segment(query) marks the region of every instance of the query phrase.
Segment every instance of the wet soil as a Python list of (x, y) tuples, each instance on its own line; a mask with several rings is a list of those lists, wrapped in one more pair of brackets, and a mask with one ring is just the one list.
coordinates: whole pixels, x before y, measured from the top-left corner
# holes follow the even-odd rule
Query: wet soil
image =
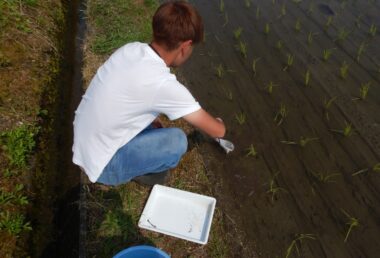
[[(371, 168), (380, 161), (380, 74), (377, 69), (380, 62), (380, 36), (371, 37), (368, 32), (371, 25), (380, 26), (380, 5), (375, 1), (346, 1), (345, 5), (338, 1), (303, 1), (298, 4), (288, 1), (252, 1), (249, 8), (244, 1), (225, 1), (225, 12), (220, 11), (219, 1), (191, 1), (200, 11), (205, 23), (206, 41), (195, 50), (192, 58), (181, 71), (187, 79), (189, 88), (205, 109), (214, 115), (222, 117), (229, 129), (226, 138), (235, 142), (236, 150), (226, 156), (214, 143), (206, 142), (200, 144), (209, 168), (222, 183), (217, 202), (245, 233), (245, 245), (251, 249), (249, 257), (284, 257), (293, 240), (301, 234), (313, 234), (313, 238), (295, 242), (302, 257), (376, 257), (380, 250), (378, 239), (380, 232), (380, 174)], [(247, 59), (235, 49), (238, 42), (232, 32), (239, 27), (244, 28), (240, 40), (247, 43)], [(282, 103), (287, 107), (288, 114), (279, 126), (273, 120)], [(360, 85), (370, 81), (371, 85), (366, 100), (354, 100), (359, 94)], [(305, 146), (286, 144), (282, 141), (299, 142), (300, 137), (318, 138)], [(352, 124), (354, 132), (349, 138), (333, 131), (344, 129), (345, 123)], [(341, 79), (339, 69), (345, 60), (350, 65), (347, 79)], [(350, 221), (350, 217), (359, 220), (359, 226), (353, 228), (345, 243)], [(331, 58), (326, 62), (322, 60), (323, 50), (334, 48)], [(343, 27), (350, 32), (346, 40), (336, 40)], [(247, 157), (247, 149), (252, 144), (259, 154), (255, 157)], [(284, 71), (288, 54), (294, 55), (294, 64)], [(236, 114), (245, 113), (246, 121), (241, 126), (236, 119)], [(367, 48), (357, 61), (357, 51), (363, 41)], [(308, 69), (311, 74), (310, 85), (304, 86), (305, 74)], [(223, 65), (224, 74), (220, 79), (216, 74), (216, 67)], [(270, 95), (267, 90), (266, 85), (271, 81), (276, 85)], [(324, 101), (335, 98), (330, 108), (324, 109)], [(255, 75), (252, 69), (252, 61), (259, 57)], [(334, 21), (326, 30), (325, 23), (330, 15)], [(266, 22), (271, 26), (268, 36), (263, 33)], [(282, 3), (286, 3), (286, 15), (280, 16)], [(301, 23), (301, 29), (298, 33), (294, 27), (298, 18)], [(307, 42), (309, 31), (314, 35), (312, 45)], [(280, 50), (275, 47), (279, 39), (284, 44)], [(369, 169), (364, 174), (351, 175), (363, 169)], [(297, 253), (294, 246), (289, 257), (296, 257)], [(257, 19), (257, 7), (261, 13)], [(360, 26), (356, 21), (360, 15)]]

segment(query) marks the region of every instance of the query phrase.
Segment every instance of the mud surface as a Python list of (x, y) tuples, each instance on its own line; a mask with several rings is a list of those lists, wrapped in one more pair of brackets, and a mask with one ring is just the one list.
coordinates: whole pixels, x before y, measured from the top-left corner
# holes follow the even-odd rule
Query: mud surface
[[(227, 138), (235, 143), (236, 150), (226, 156), (215, 144), (208, 142), (201, 143), (209, 168), (222, 182), (218, 203), (245, 233), (245, 244), (253, 251), (249, 256), (270, 257), (297, 257), (297, 248), (301, 257), (377, 257), (380, 252), (379, 240), (380, 230), (380, 172), (373, 167), (380, 162), (380, 70), (380, 39), (379, 32), (373, 37), (369, 33), (372, 24), (380, 28), (380, 3), (376, 1), (300, 1), (253, 1), (233, 1), (224, 0), (224, 11), (221, 11), (220, 1), (191, 1), (200, 11), (205, 23), (206, 41), (195, 50), (192, 58), (181, 71), (185, 75), (189, 88), (204, 108), (214, 115), (222, 117), (228, 128)], [(365, 100), (358, 100), (361, 84), (371, 82), (370, 88)], [(341, 78), (340, 71), (343, 61), (349, 65), (347, 78)], [(352, 125), (353, 133), (348, 137), (339, 132), (348, 124)], [(277, 115), (282, 104), (287, 108), (287, 115), (281, 121)], [(239, 41), (246, 43), (247, 58), (238, 49)], [(247, 156), (247, 150), (252, 143), (257, 152), (257, 156)], [(327, 61), (323, 61), (323, 50), (332, 49), (332, 55)], [(312, 139), (304, 146), (299, 145), (301, 137)], [(234, 32), (240, 26), (243, 30), (239, 38), (234, 37)], [(288, 54), (294, 56), (294, 63), (287, 67)], [(305, 86), (306, 70), (310, 70), (310, 82)], [(365, 45), (365, 50), (357, 58), (361, 43)], [(236, 116), (245, 116), (245, 122), (238, 123)], [(267, 86), (271, 81), (275, 85), (271, 94)], [(256, 64), (256, 74), (253, 70), (253, 59), (259, 59)], [(338, 39), (346, 30), (348, 34), (345, 39)], [(267, 23), (270, 27), (268, 34), (264, 32)], [(331, 25), (325, 26), (330, 16), (332, 20)], [(311, 33), (313, 39), (310, 44), (307, 37)], [(282, 48), (276, 47), (280, 39)], [(324, 106), (331, 99), (331, 106)], [(296, 29), (297, 19), (301, 25)]]

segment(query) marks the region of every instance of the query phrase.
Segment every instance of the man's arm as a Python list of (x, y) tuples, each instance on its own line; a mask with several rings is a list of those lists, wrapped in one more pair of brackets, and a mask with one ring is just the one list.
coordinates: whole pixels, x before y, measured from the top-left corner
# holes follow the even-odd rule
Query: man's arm
[(183, 118), (192, 125), (197, 128), (201, 130), (210, 136), (214, 138), (220, 138), (224, 136), (225, 134), (226, 129), (224, 124), (221, 119), (218, 119), (213, 117), (207, 112), (203, 109), (201, 108), (200, 110), (196, 111), (185, 116)]

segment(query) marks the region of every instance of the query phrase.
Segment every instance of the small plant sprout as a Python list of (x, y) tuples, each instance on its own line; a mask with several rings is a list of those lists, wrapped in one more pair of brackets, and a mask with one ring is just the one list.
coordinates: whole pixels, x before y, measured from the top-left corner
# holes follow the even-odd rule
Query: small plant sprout
[(296, 141), (281, 141), (281, 143), (289, 145), (295, 145), (299, 146), (303, 148), (304, 147), (310, 142), (315, 141), (320, 139), (313, 137), (315, 138), (305, 137), (301, 136), (298, 142)]
[(352, 135), (354, 133), (354, 129), (352, 128), (352, 124), (347, 122), (346, 120), (345, 123), (345, 127), (341, 130), (331, 129), (332, 132), (335, 132), (340, 134), (344, 136), (344, 137), (348, 137)]
[(348, 72), (349, 66), (346, 61), (344, 61), (341, 66), (340, 69), (340, 76), (342, 79), (346, 79), (348, 75)]
[(337, 173), (321, 172), (316, 172), (312, 171), (311, 173), (315, 179), (322, 183), (334, 183), (337, 182), (333, 179), (336, 178), (334, 177), (341, 176), (341, 173)]
[(220, 12), (222, 12), (223, 13), (225, 9), (225, 7), (224, 0), (220, 0), (219, 8)]
[(232, 101), (233, 100), (233, 96), (231, 90), (225, 87), (222, 87), (224, 93), (228, 100)]
[(372, 24), (370, 27), (369, 32), (370, 36), (375, 37), (375, 36), (377, 32), (377, 28), (375, 24)]
[(367, 45), (365, 42), (362, 42), (359, 46), (357, 53), (357, 56), (356, 59), (358, 63), (360, 60), (361, 55), (365, 52)]
[(308, 45), (311, 45), (313, 42), (314, 36), (318, 35), (318, 33), (314, 33), (310, 32), (308, 34), (307, 41)]
[(285, 118), (287, 117), (288, 113), (288, 111), (286, 105), (281, 103), (280, 106), (280, 107), (274, 118), (274, 122), (278, 125), (276, 126), (280, 126)]
[(297, 18), (295, 25), (295, 30), (296, 32), (300, 32), (301, 30), (301, 22), (299, 18)]
[(264, 29), (264, 33), (265, 35), (269, 35), (270, 31), (270, 24), (268, 23), (266, 23)]
[(215, 68), (216, 74), (216, 75), (218, 78), (222, 78), (225, 72), (225, 71), (222, 64), (220, 64)]
[(270, 94), (274, 93), (273, 92), (274, 87), (278, 86), (271, 81), (265, 86), (266, 91)]
[(361, 20), (363, 16), (361, 13), (360, 15), (356, 17), (355, 22), (356, 27), (359, 28), (361, 27)]
[(311, 2), (309, 5), (308, 9), (308, 13), (311, 14), (314, 12), (315, 6), (314, 2)]
[(222, 26), (224, 27), (228, 24), (229, 20), (227, 12), (225, 12), (224, 15), (224, 24)]
[(323, 61), (326, 61), (324, 62), (328, 61), (332, 54), (333, 50), (335, 50), (335, 48), (330, 48), (332, 49), (324, 49), (323, 52)]
[(281, 7), (280, 16), (278, 17), (282, 17), (286, 15), (286, 5), (284, 2)]
[(235, 118), (237, 121), (239, 125), (243, 125), (246, 121), (246, 114), (242, 112), (241, 112), (237, 114), (235, 114)]
[(311, 74), (309, 69), (308, 69), (305, 74), (305, 81), (304, 82), (305, 86), (309, 86), (310, 81), (311, 77)]
[(279, 173), (278, 171), (271, 179), (269, 183), (269, 190), (266, 192), (271, 194), (271, 199), (273, 203), (275, 197), (277, 193), (282, 192), (280, 191), (287, 193), (287, 192), (284, 188), (278, 187), (275, 186), (275, 179)]
[(258, 58), (253, 59), (252, 65), (252, 69), (255, 76), (257, 72), (257, 64), (258, 62), (261, 58), (260, 57)]
[(234, 30), (233, 35), (234, 33), (234, 38), (237, 40), (239, 40), (243, 31), (242, 27), (238, 27), (238, 28)]
[(293, 65), (294, 61), (294, 55), (290, 54), (287, 54), (287, 63), (285, 67), (284, 66), (283, 71), (286, 71), (289, 67)]
[(247, 44), (245, 42), (241, 41), (239, 41), (238, 46), (237, 44), (236, 48), (241, 54), (244, 58), (247, 58)]
[(325, 23), (324, 28), (325, 30), (329, 30), (328, 29), (331, 25), (333, 20), (333, 16), (329, 16), (327, 19), (326, 23)]
[(251, 145), (247, 148), (247, 152), (246, 156), (248, 156), (257, 157), (258, 153), (253, 145), (254, 144), (249, 144)]
[(380, 163), (375, 164), (372, 168), (365, 168), (358, 171), (352, 174), (352, 176), (356, 176), (363, 173), (370, 172), (380, 173)]
[(337, 39), (333, 40), (335, 41), (342, 42), (346, 39), (347, 39), (347, 38), (350, 33), (349, 31), (344, 28), (340, 28), (338, 31), (338, 35)]
[(289, 258), (293, 252), (294, 248), (296, 249), (298, 256), (300, 256), (299, 247), (297, 247), (302, 245), (302, 240), (307, 240), (305, 239), (312, 240), (316, 240), (315, 235), (313, 234), (298, 234), (295, 239), (293, 239), (291, 243), (287, 249), (286, 253), (286, 257), (284, 258)]
[(257, 6), (256, 11), (256, 20), (259, 20), (260, 16), (260, 8), (261, 7)]
[(325, 97), (323, 105), (324, 109), (324, 113), (327, 121), (328, 119), (329, 121), (329, 115), (328, 111), (330, 108), (333, 102), (335, 101), (337, 97), (335, 97), (337, 96), (333, 97), (328, 100)]
[(364, 83), (362, 83), (359, 90), (359, 98), (353, 99), (356, 100), (365, 100), (367, 96), (372, 82), (368, 81), (370, 82)]
[(281, 50), (283, 46), (282, 40), (278, 40), (276, 43), (276, 48), (279, 50)]
[(347, 242), (347, 240), (353, 228), (357, 227), (361, 224), (359, 224), (359, 220), (358, 219), (353, 217), (346, 212), (345, 210), (341, 209), (342, 211), (346, 216), (348, 220), (349, 221), (345, 224), (349, 226), (348, 231), (347, 229), (346, 235), (344, 241), (345, 242)]
[(248, 8), (250, 8), (251, 4), (251, 0), (245, 0), (245, 6)]

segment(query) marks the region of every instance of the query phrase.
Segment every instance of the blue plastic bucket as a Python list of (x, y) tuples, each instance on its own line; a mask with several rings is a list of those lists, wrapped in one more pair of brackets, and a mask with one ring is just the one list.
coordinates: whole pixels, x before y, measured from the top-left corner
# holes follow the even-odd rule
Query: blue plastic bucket
[(116, 254), (113, 258), (170, 258), (170, 256), (161, 250), (152, 246), (140, 245), (141, 246), (136, 246), (128, 248)]

